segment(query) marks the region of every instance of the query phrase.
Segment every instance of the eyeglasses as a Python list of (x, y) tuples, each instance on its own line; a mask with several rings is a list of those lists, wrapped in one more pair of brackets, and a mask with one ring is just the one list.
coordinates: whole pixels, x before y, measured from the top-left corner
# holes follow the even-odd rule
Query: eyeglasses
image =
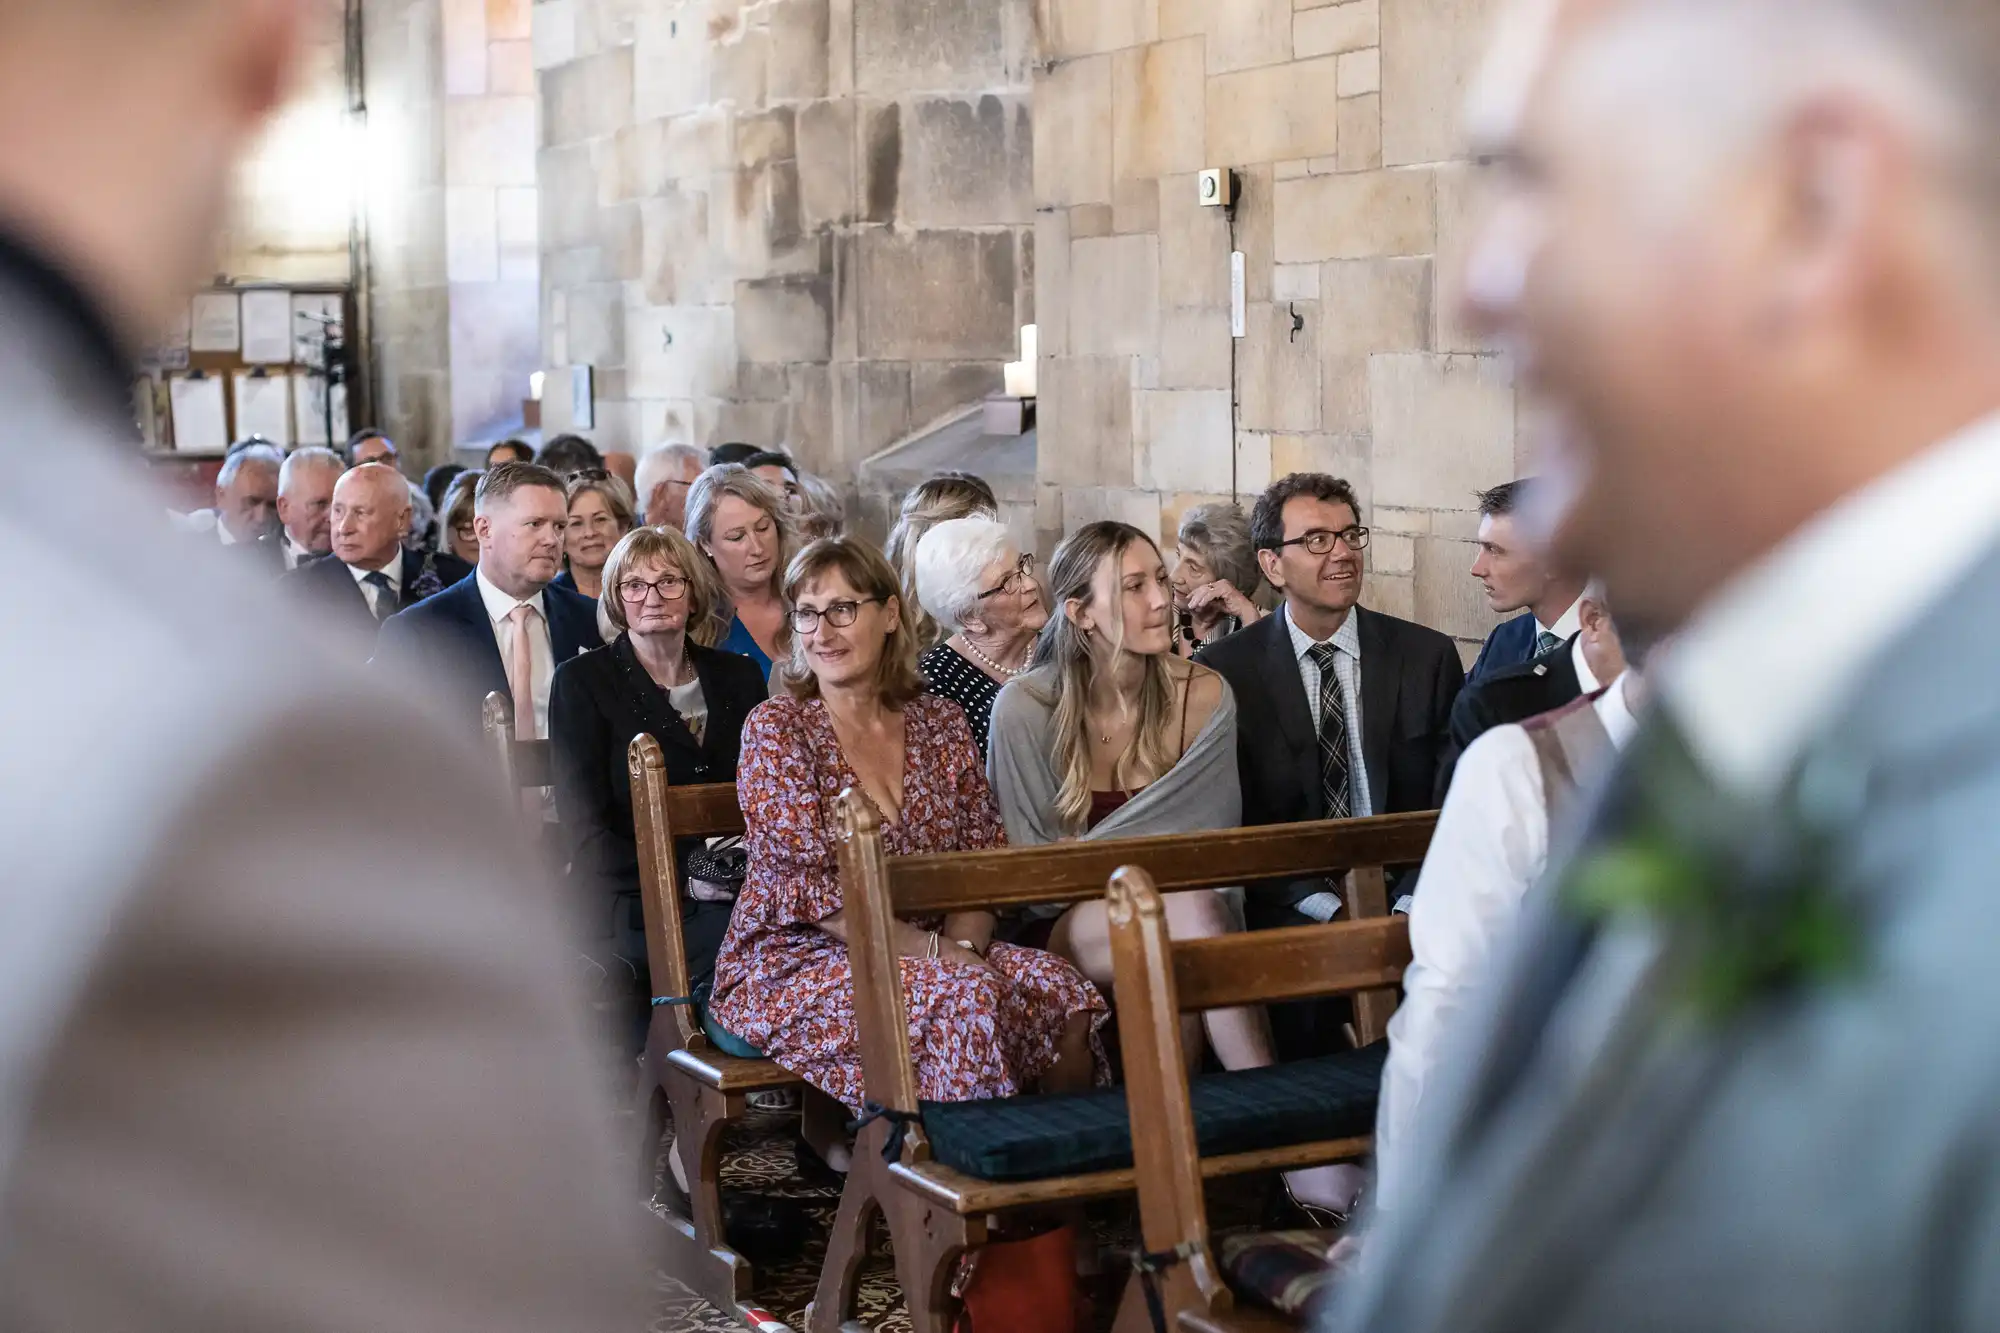
[(881, 603), (884, 599), (871, 597), (857, 601), (845, 600), (831, 603), (822, 610), (808, 607), (799, 607), (792, 610), (790, 620), (793, 629), (799, 634), (812, 634), (823, 620), (832, 627), (843, 628), (851, 626), (856, 622), (860, 606), (867, 603)]
[(1035, 559), (1032, 554), (1023, 554), (1016, 566), (997, 587), (979, 593), (977, 600), (984, 600), (1003, 594), (1017, 595), (1029, 591), (1033, 586)]
[(1360, 526), (1352, 526), (1337, 532), (1315, 529), (1295, 538), (1277, 543), (1277, 549), (1302, 545), (1311, 555), (1322, 556), (1332, 552), (1336, 541), (1344, 542), (1350, 551), (1360, 551), (1367, 547), (1370, 536), (1370, 529)]
[(620, 596), (626, 602), (636, 605), (645, 602), (648, 592), (656, 594), (664, 601), (671, 602), (681, 600), (686, 594), (688, 581), (684, 576), (669, 573), (654, 581), (647, 581), (635, 578), (623, 580), (618, 585)]
[(601, 467), (586, 467), (571, 471), (566, 474), (566, 479), (570, 481), (599, 482), (609, 481), (613, 475), (608, 469)]

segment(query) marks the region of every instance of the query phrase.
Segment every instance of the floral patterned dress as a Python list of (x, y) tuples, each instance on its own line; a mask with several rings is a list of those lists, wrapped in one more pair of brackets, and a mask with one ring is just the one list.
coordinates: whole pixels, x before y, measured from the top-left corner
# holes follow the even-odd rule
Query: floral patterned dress
[[(857, 1110), (864, 1099), (849, 960), (844, 943), (813, 924), (843, 909), (836, 859), (836, 795), (861, 781), (845, 759), (823, 701), (779, 697), (757, 706), (744, 726), (737, 790), (745, 819), (749, 866), (716, 967), (712, 1011), (721, 1024), (824, 1092)], [(1055, 1060), (1061, 1031), (1075, 1014), (1092, 1013), (1094, 1034), (1108, 1008), (1090, 981), (1053, 954), (995, 942), (987, 955), (992, 972), (943, 960), (903, 958), (901, 969), (919, 1096), (949, 1102), (1025, 1093)], [(904, 802), (900, 820), (884, 827), (885, 848), (892, 856), (972, 850), (1004, 845), (1005, 831), (963, 713), (955, 704), (926, 693), (905, 708)]]

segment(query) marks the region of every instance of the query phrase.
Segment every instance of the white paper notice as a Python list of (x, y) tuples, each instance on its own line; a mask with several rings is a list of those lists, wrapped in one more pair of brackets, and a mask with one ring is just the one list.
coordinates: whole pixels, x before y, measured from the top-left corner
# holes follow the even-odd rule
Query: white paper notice
[(242, 358), (253, 364), (284, 364), (293, 361), (295, 346), (292, 329), (292, 294), (284, 290), (255, 290), (243, 292), (241, 298)]
[(170, 381), (171, 409), (175, 449), (180, 452), (223, 452), (229, 445), (222, 379), (211, 374), (198, 377), (176, 376)]
[(292, 310), (291, 327), (295, 350), (292, 360), (301, 365), (320, 369), (324, 364), (322, 348), (330, 327), (338, 337), (343, 311), (342, 297), (337, 293), (293, 293), (290, 298)]
[(298, 444), (306, 445), (344, 444), (349, 433), (347, 414), (345, 385), (334, 385), (332, 396), (333, 419), (331, 442), (328, 435), (325, 417), (325, 380), (317, 375), (300, 374), (292, 378)]
[(238, 295), (233, 292), (196, 293), (192, 302), (191, 348), (195, 352), (237, 352), (241, 345), (241, 310)]
[(236, 371), (233, 378), (236, 430), (239, 439), (259, 436), (281, 447), (289, 447), (291, 440), (291, 376), (285, 374), (263, 375), (248, 371)]

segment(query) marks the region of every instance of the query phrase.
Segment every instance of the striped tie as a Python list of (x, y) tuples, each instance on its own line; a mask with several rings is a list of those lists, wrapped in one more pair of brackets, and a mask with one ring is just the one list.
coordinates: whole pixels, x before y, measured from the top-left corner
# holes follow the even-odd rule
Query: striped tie
[(1319, 693), (1320, 715), (1318, 732), (1325, 819), (1343, 819), (1351, 817), (1351, 766), (1348, 745), (1348, 731), (1339, 680), (1334, 668), (1337, 651), (1331, 643), (1312, 646), (1310, 654), (1320, 673)]

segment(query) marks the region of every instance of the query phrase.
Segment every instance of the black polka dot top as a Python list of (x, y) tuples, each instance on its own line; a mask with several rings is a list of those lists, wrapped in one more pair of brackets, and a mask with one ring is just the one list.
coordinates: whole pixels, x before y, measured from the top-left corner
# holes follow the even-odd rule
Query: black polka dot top
[(982, 758), (986, 758), (991, 710), (1001, 686), (975, 664), (946, 643), (939, 643), (919, 657), (919, 666), (933, 692), (958, 704), (964, 710)]

